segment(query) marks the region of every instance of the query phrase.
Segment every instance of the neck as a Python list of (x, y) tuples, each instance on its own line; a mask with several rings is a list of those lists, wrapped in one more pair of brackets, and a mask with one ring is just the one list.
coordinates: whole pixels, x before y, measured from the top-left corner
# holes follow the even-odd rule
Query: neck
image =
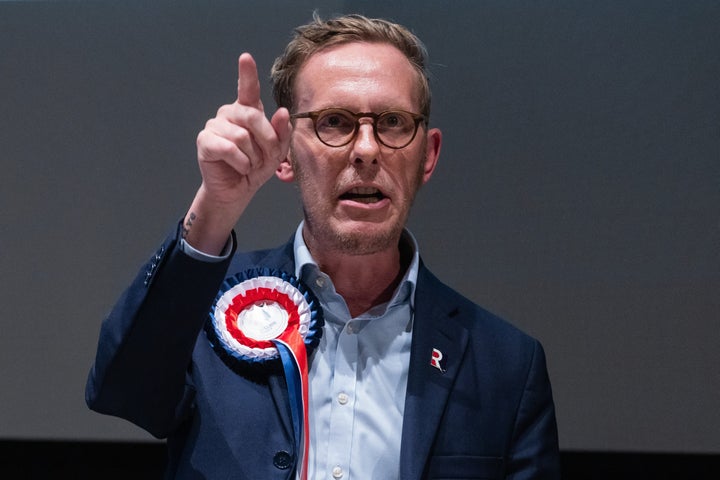
[(412, 249), (398, 240), (393, 247), (375, 253), (364, 255), (355, 255), (339, 252), (330, 252), (307, 245), (321, 270), (331, 278), (338, 294), (343, 297), (353, 318), (367, 311), (375, 306), (389, 301), (403, 277), (412, 259)]

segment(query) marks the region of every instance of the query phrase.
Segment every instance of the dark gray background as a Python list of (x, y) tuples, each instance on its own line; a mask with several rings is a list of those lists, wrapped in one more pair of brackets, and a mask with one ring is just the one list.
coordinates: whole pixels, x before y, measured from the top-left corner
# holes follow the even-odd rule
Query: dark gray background
[[(324, 15), (356, 11), (405, 23), (425, 40), (431, 55), (434, 95), (433, 124), (444, 129), (444, 145), (437, 174), (420, 195), (411, 223), (427, 265), (452, 286), (538, 337), (546, 347), (557, 407), (562, 449), (720, 452), (720, 26), (720, 2), (712, 1), (339, 1), (261, 1), (192, 2), (0, 2), (0, 201), (2, 226), (0, 236), (0, 438), (148, 440), (149, 436), (126, 422), (90, 413), (84, 405), (83, 391), (101, 320), (132, 276), (184, 213), (199, 182), (194, 149), (195, 136), (219, 105), (234, 100), (237, 55), (252, 51), (264, 76), (287, 40), (292, 27), (309, 20), (314, 6)], [(294, 188), (274, 180), (264, 188), (239, 226), (242, 248), (275, 245), (287, 239), (300, 217)]]

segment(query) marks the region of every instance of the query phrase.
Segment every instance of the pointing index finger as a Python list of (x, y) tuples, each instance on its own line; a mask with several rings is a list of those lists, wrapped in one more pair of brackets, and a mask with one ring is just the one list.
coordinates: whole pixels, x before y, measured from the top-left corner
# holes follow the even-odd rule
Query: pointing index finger
[(262, 103), (260, 97), (260, 86), (256, 64), (252, 56), (248, 53), (243, 53), (238, 60), (238, 69), (237, 100), (239, 104), (244, 105), (263, 110)]

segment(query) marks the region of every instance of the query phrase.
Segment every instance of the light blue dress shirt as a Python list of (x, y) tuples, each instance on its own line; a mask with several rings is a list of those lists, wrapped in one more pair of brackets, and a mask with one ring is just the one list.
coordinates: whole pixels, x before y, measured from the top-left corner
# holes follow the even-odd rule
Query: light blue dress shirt
[(413, 255), (408, 269), (389, 302), (376, 306), (355, 318), (351, 317), (345, 301), (336, 291), (330, 278), (319, 269), (302, 239), (302, 222), (295, 233), (294, 248), (296, 267), (296, 276), (312, 289), (319, 300), (324, 312), (325, 326), (320, 343), (310, 360), (309, 393), (310, 449), (308, 467), (308, 479), (399, 479), (401, 435), (409, 364), (415, 288), (419, 266), (419, 256), (417, 242), (409, 231), (404, 231), (402, 240), (411, 247)]

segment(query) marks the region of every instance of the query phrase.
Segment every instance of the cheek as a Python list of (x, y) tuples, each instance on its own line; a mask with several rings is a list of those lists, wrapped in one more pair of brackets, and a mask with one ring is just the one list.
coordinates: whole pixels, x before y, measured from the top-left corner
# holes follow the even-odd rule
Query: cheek
[(306, 169), (313, 168), (313, 164), (323, 164), (331, 161), (337, 149), (330, 150), (330, 148), (322, 144), (317, 138), (313, 132), (301, 131), (296, 131), (293, 135), (290, 146), (290, 151), (293, 158), (294, 162), (301, 163)]
[(295, 174), (295, 179), (303, 197), (307, 200), (316, 202), (327, 196), (327, 193), (322, 193), (332, 188), (333, 184), (327, 167), (322, 159), (316, 160), (312, 155), (300, 156), (295, 155), (292, 159), (292, 163)]
[(395, 179), (402, 183), (402, 187), (406, 195), (412, 198), (424, 182), (425, 174), (425, 149), (420, 147), (417, 151), (401, 159), (399, 163), (407, 167), (394, 175)]
[(343, 155), (348, 154), (340, 148), (336, 148), (332, 149), (321, 144), (317, 141), (305, 141), (305, 139), (299, 139), (291, 144), (290, 157), (292, 166), (298, 181), (302, 180), (305, 184), (318, 186), (323, 185), (334, 186), (342, 172), (347, 166), (347, 161), (343, 160)]

